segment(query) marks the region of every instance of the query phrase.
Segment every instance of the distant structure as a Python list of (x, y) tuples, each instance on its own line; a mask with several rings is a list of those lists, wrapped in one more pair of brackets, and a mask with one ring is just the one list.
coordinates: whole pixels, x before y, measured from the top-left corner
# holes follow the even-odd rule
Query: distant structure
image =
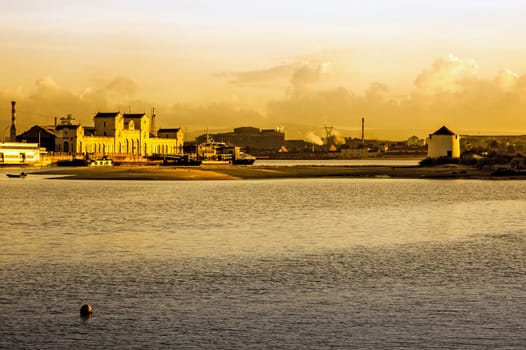
[(420, 138), (417, 136), (410, 136), (406, 142), (406, 143), (408, 147), (421, 147), (425, 146), (426, 142), (425, 140)]
[(361, 142), (363, 145), (365, 140), (364, 127), (365, 119), (362, 116), (361, 123)]
[(204, 134), (197, 137), (195, 142), (200, 143), (206, 142), (210, 137), (214, 141), (223, 142), (246, 148), (250, 153), (263, 151), (276, 152), (285, 144), (285, 134), (279, 129), (266, 129), (260, 130), (259, 128), (251, 127), (238, 127), (232, 132), (212, 134)]
[(460, 137), (445, 126), (443, 126), (433, 133), (429, 135), (428, 144), (428, 158), (441, 158), (439, 157), (460, 158)]
[(10, 141), (13, 142), (17, 141), (16, 140), (16, 133), (17, 135), (16, 128), (16, 101), (11, 101), (12, 108), (11, 111), (12, 116), (11, 117), (10, 137)]
[(334, 144), (336, 143), (334, 139), (334, 137), (333, 133), (334, 127), (332, 126), (324, 126), (325, 132), (326, 134), (325, 143), (327, 151), (331, 150), (331, 146), (333, 148), (335, 148)]

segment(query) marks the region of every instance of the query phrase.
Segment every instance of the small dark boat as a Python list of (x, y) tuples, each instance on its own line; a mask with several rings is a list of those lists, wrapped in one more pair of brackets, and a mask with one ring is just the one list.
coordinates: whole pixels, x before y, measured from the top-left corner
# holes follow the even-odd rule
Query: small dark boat
[(24, 172), (22, 172), (18, 174), (6, 174), (7, 177), (12, 178), (23, 178), (27, 176), (28, 175)]

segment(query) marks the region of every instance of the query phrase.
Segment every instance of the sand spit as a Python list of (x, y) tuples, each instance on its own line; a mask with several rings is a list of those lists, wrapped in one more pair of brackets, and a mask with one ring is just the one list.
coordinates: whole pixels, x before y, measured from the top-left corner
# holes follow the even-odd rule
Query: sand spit
[(526, 176), (494, 177), (491, 170), (482, 170), (470, 167), (455, 165), (446, 165), (430, 167), (406, 166), (315, 166), (311, 165), (305, 166), (227, 166), (170, 167), (164, 166), (125, 166), (103, 167), (61, 167), (41, 169), (30, 173), (52, 178), (73, 179), (108, 180), (231, 180), (254, 179), (303, 178), (347, 177), (352, 178), (399, 178), (468, 179), (513, 178), (526, 179)]

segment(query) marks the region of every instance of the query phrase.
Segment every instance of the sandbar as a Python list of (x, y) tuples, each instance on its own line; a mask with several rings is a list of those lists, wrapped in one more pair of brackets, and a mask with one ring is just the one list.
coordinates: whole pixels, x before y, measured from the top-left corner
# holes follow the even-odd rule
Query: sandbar
[[(284, 166), (246, 166), (224, 165), (202, 166), (128, 166), (124, 165), (103, 167), (56, 167), (44, 168), (30, 172), (30, 174), (42, 175), (50, 178), (100, 180), (221, 180), (268, 179), (303, 178), (334, 178), (338, 177), (361, 178), (413, 178), (446, 179), (480, 179), (505, 178), (492, 176), (493, 171), (466, 166), (452, 164), (431, 167), (409, 166), (332, 166), (306, 165)], [(517, 178), (526, 179), (526, 176), (515, 176), (506, 178)]]

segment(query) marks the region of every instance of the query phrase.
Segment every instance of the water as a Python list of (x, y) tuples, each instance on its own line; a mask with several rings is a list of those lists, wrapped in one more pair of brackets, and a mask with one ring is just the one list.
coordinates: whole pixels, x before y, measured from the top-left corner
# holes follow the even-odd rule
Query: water
[[(377, 179), (313, 179), (250, 181), (202, 181), (190, 182), (45, 180), (31, 175), (25, 179), (0, 179), (0, 349), (110, 348), (283, 349), (502, 348), (524, 348), (526, 344), (526, 237), (523, 229), (526, 206), (526, 187), (523, 181), (456, 181)], [(79, 317), (79, 307), (89, 302), (95, 309), (93, 317), (85, 321)]]
[(395, 158), (380, 158), (358, 159), (265, 159), (257, 158), (255, 165), (258, 166), (290, 166), (305, 165), (328, 166), (414, 166), (418, 165), (422, 158), (411, 158), (407, 159)]

